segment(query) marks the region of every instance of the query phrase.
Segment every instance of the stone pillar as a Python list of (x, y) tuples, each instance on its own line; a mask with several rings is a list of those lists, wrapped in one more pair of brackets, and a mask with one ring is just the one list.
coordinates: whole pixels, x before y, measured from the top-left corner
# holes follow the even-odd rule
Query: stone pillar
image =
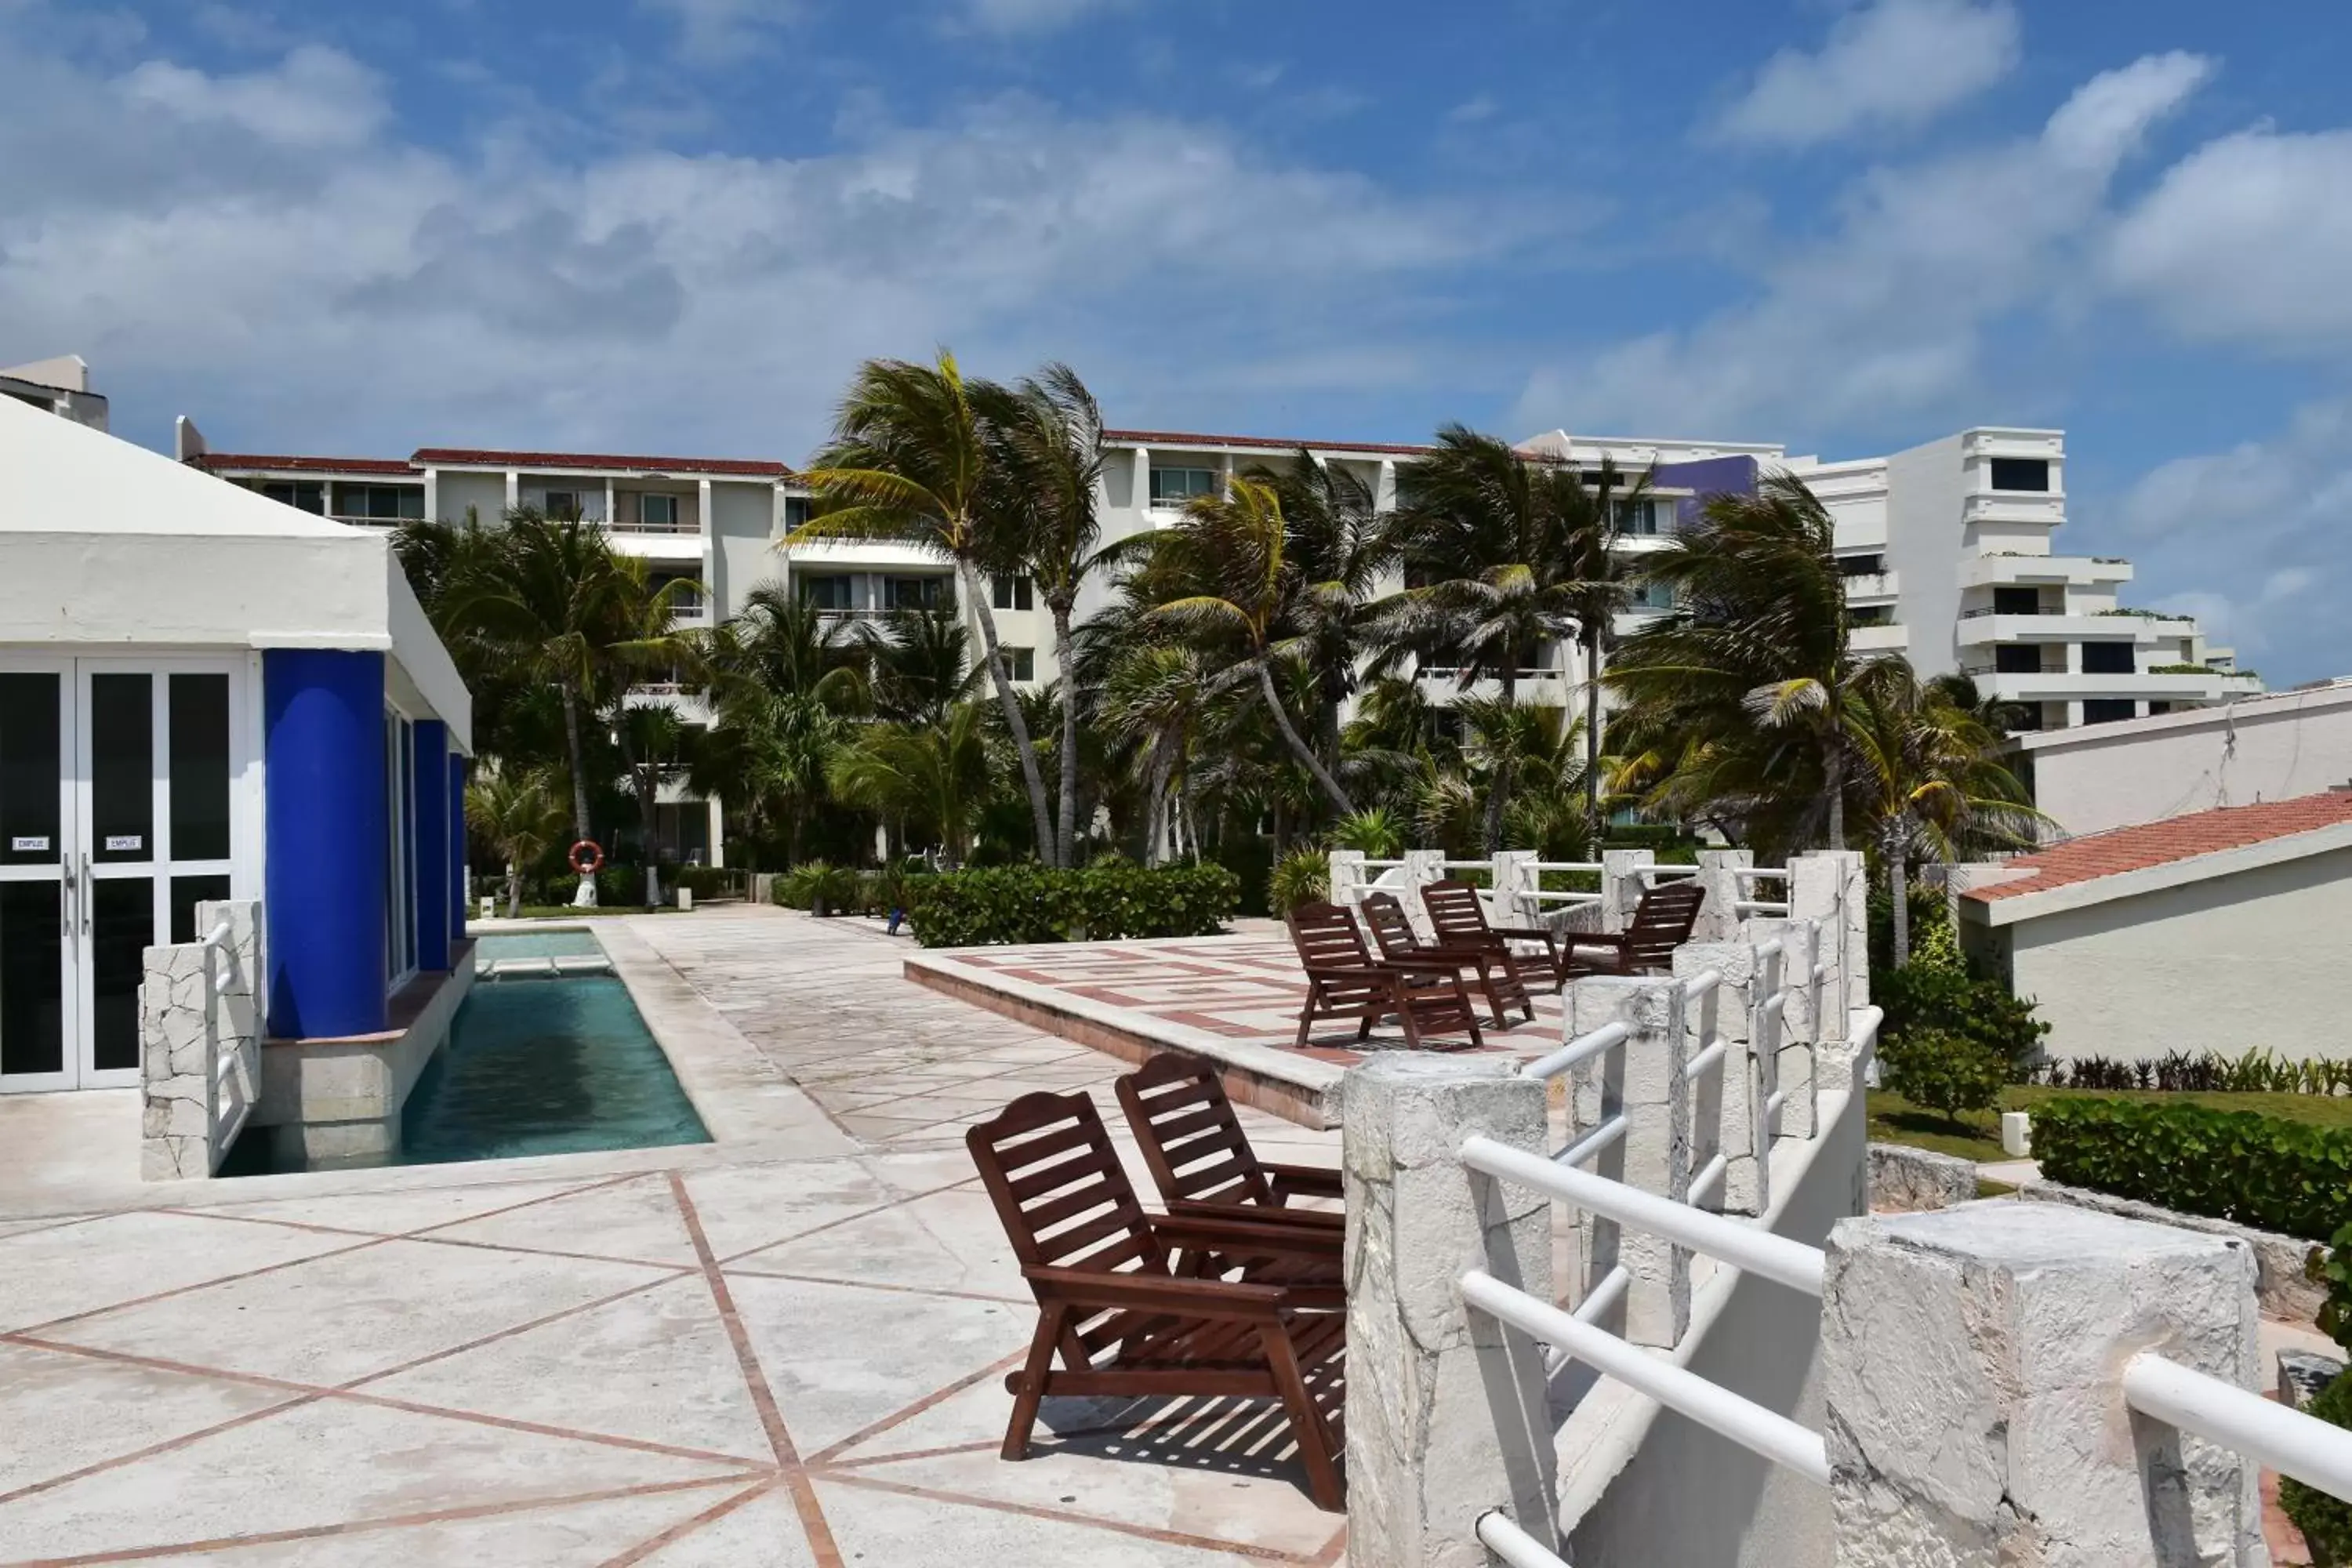
[(1851, 1011), (1869, 1005), (1866, 870), (1860, 851), (1819, 851), (1799, 856), (1790, 862), (1790, 919), (1815, 920), (1822, 925), (1818, 960), (1828, 965), (1817, 1038), (1822, 1044), (1842, 1046), (1846, 1041)]
[(1741, 918), (1736, 907), (1739, 900), (1748, 897), (1748, 885), (1734, 872), (1753, 868), (1753, 852), (1746, 849), (1701, 850), (1697, 857), (1699, 882), (1706, 895), (1692, 933), (1692, 941), (1712, 942), (1738, 941)]
[(1364, 865), (1366, 857), (1360, 850), (1333, 849), (1328, 855), (1328, 896), (1331, 902), (1351, 909), (1360, 905), (1369, 879)]
[(1381, 1568), (1480, 1568), (1488, 1559), (1472, 1533), (1477, 1517), (1498, 1507), (1538, 1539), (1555, 1543), (1555, 1464), (1543, 1346), (1464, 1306), (1458, 1279), (1475, 1268), (1544, 1301), (1553, 1300), (1547, 1200), (1464, 1169), (1457, 1151), (1475, 1133), (1536, 1153), (1545, 1140), (1545, 1086), (1497, 1060), (1383, 1054), (1349, 1071), (1343, 1083), (1349, 1340), (1346, 1426), (1350, 1561)]
[[(1783, 1106), (1773, 1124), (1775, 1139), (1802, 1142), (1818, 1131), (1814, 993), (1803, 979), (1812, 965), (1811, 925), (1783, 919), (1759, 919), (1747, 921), (1744, 928), (1752, 951), (1778, 941), (1781, 950), (1778, 955), (1758, 962), (1752, 991), (1751, 1034), (1759, 1053), (1769, 1053), (1769, 1066), (1759, 1075), (1767, 1080), (1767, 1094), (1780, 1093)], [(1768, 1011), (1765, 1005), (1773, 995), (1785, 994), (1780, 1006)]]
[(1822, 1339), (1837, 1563), (1845, 1568), (1896, 1563), (2152, 1564), (2157, 1568), (2263, 1563), (2256, 1469), (2231, 1452), (2128, 1412), (2120, 1382), (2130, 1357), (2146, 1350), (2244, 1388), (2257, 1385), (2254, 1259), (2243, 1242), (2080, 1210), (1993, 1201), (1928, 1213), (1840, 1220), (1829, 1239)]
[(1434, 942), (1436, 932), (1419, 894), (1419, 889), (1445, 877), (1444, 851), (1439, 849), (1409, 849), (1402, 853), (1402, 865), (1397, 894), (1405, 910), (1416, 933), (1424, 942)]
[(1538, 923), (1540, 902), (1523, 900), (1520, 895), (1536, 891), (1539, 886), (1539, 874), (1535, 868), (1539, 854), (1532, 850), (1499, 851), (1493, 857), (1490, 889), (1487, 897), (1487, 914), (1490, 925), (1528, 927)]
[(1654, 865), (1654, 853), (1647, 849), (1604, 849), (1601, 853), (1601, 889), (1602, 930), (1612, 934), (1626, 930), (1644, 889), (1636, 869)]
[[(1566, 1037), (1575, 1038), (1612, 1022), (1624, 1021), (1633, 1031), (1625, 1044), (1574, 1068), (1571, 1095), (1572, 1137), (1581, 1137), (1622, 1111), (1627, 1121), (1624, 1134), (1583, 1168), (1677, 1202), (1686, 1201), (1690, 1166), (1685, 984), (1680, 980), (1590, 976), (1574, 982), (1567, 990)], [(1632, 1276), (1622, 1310), (1623, 1337), (1635, 1344), (1671, 1349), (1688, 1327), (1690, 1253), (1645, 1232), (1625, 1230), (1614, 1222), (1580, 1213), (1577, 1221), (1590, 1277), (1582, 1287), (1587, 1293), (1621, 1262)]]
[(1728, 1165), (1723, 1184), (1699, 1205), (1716, 1212), (1760, 1215), (1769, 1202), (1769, 1162), (1760, 1132), (1761, 1074), (1753, 1051), (1755, 949), (1744, 941), (1686, 943), (1674, 953), (1674, 977), (1686, 983), (1709, 969), (1723, 976), (1715, 992), (1689, 1007), (1692, 1054), (1704, 1050), (1710, 1037), (1725, 1043), (1725, 1059), (1720, 1068), (1693, 1081), (1690, 1092), (1692, 1121), (1690, 1166), (1694, 1179), (1717, 1152), (1725, 1156)]
[(147, 1181), (208, 1177), (215, 1111), (210, 1071), (215, 1046), (206, 950), (196, 943), (146, 947), (138, 997), (142, 1076), (142, 1177)]

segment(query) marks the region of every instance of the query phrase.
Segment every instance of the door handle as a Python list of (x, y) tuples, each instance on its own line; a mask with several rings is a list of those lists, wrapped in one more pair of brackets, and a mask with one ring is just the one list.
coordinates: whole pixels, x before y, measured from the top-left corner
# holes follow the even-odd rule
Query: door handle
[(81, 888), (79, 901), (81, 934), (87, 936), (90, 930), (90, 907), (94, 891), (91, 876), (89, 851), (80, 851), (80, 871)]

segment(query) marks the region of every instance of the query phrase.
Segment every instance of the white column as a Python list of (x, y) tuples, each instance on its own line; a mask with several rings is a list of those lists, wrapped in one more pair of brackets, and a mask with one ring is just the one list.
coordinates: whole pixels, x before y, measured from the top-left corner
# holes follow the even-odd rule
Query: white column
[(1741, 920), (1736, 904), (1748, 896), (1749, 882), (1734, 873), (1753, 868), (1753, 852), (1747, 849), (1709, 849), (1697, 853), (1698, 880), (1706, 894), (1691, 938), (1697, 942), (1730, 942), (1738, 940)]
[(716, 540), (712, 481), (707, 477), (700, 479), (698, 486), (698, 526), (700, 542), (698, 576), (702, 584), (706, 614), (714, 626), (720, 618), (715, 552)]
[(1375, 510), (1384, 512), (1393, 510), (1397, 504), (1397, 470), (1394, 459), (1383, 458), (1379, 462), (1374, 489), (1373, 500)]
[(721, 868), (725, 865), (723, 843), (724, 820), (723, 803), (719, 796), (714, 795), (707, 799), (709, 849), (709, 864), (714, 868)]
[(1154, 526), (1150, 487), (1150, 455), (1149, 447), (1139, 446), (1134, 449), (1131, 503), (1146, 529)]
[(1465, 1568), (1488, 1561), (1472, 1533), (1478, 1517), (1498, 1508), (1540, 1541), (1557, 1547), (1554, 1447), (1542, 1346), (1463, 1304), (1458, 1279), (1475, 1268), (1546, 1302), (1553, 1300), (1547, 1200), (1463, 1169), (1457, 1152), (1467, 1137), (1479, 1134), (1533, 1153), (1543, 1148), (1546, 1086), (1517, 1076), (1507, 1062), (1402, 1054), (1381, 1055), (1346, 1074), (1343, 1149), (1347, 1212), (1348, 1362), (1345, 1396), (1349, 1561), (1371, 1568)]
[(604, 499), (603, 521), (608, 530), (617, 522), (617, 513), (615, 508), (615, 491), (613, 479), (608, 475), (604, 481)]
[(1602, 931), (1615, 934), (1627, 929), (1644, 889), (1644, 884), (1636, 871), (1654, 864), (1654, 852), (1648, 849), (1604, 849), (1601, 853), (1601, 907)]
[(1717, 1212), (1754, 1215), (1762, 1213), (1768, 1202), (1769, 1159), (1760, 1159), (1758, 1129), (1762, 1074), (1752, 1053), (1754, 948), (1744, 941), (1685, 943), (1674, 952), (1673, 973), (1686, 984), (1709, 969), (1722, 976), (1713, 994), (1690, 1005), (1691, 1051), (1694, 1057), (1718, 1039), (1726, 1049), (1721, 1066), (1691, 1082), (1690, 1166), (1694, 1181), (1718, 1152), (1727, 1160), (1727, 1175), (1698, 1205)]
[(520, 507), (520, 473), (509, 469), (505, 476), (505, 510), (510, 513)]
[[(1682, 980), (1589, 976), (1568, 987), (1566, 1035), (1572, 1039), (1612, 1022), (1625, 1022), (1633, 1030), (1625, 1045), (1574, 1069), (1571, 1123), (1579, 1136), (1622, 1112), (1626, 1131), (1586, 1168), (1677, 1203), (1686, 1201), (1689, 1173), (1686, 990)], [(1586, 1215), (1578, 1219), (1590, 1276), (1583, 1288), (1588, 1291), (1621, 1262), (1632, 1278), (1622, 1306), (1624, 1337), (1633, 1343), (1658, 1348), (1674, 1347), (1688, 1326), (1691, 1254), (1652, 1235)]]
[(449, 521), (441, 518), (438, 501), (438, 472), (436, 468), (428, 468), (424, 470), (424, 515), (426, 521)]
[(2128, 1412), (2122, 1373), (2143, 1350), (2244, 1388), (2258, 1386), (2253, 1257), (2242, 1242), (2063, 1206), (1990, 1201), (1927, 1213), (1840, 1220), (1830, 1236), (1822, 1331), (1828, 1452), (1840, 1568), (1903, 1563), (2149, 1564), (2156, 1568), (2264, 1563), (2256, 1468), (2232, 1452)]

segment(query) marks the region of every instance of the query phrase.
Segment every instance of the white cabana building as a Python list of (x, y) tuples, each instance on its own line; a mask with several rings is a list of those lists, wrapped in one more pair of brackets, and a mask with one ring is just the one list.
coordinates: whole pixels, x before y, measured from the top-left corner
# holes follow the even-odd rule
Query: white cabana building
[(462, 933), (462, 785), (471, 742), (469, 696), (391, 554), (387, 536), (312, 517), (56, 415), (0, 398), (0, 1092), (130, 1087), (142, 1082), (140, 987), (146, 948), (194, 940), (199, 902), (257, 900), (256, 998), (272, 1042), (393, 1040), (438, 1006)]

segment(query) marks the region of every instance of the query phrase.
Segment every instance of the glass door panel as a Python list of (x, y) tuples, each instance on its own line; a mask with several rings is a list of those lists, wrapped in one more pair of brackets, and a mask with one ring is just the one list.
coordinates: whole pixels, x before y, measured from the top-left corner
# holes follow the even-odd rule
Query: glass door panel
[(70, 664), (56, 660), (47, 667), (0, 666), (0, 1091), (68, 1088), (75, 1081), (75, 1020), (69, 921), (74, 917), (71, 826)]
[(143, 949), (157, 942), (154, 879), (146, 877), (96, 879), (92, 890), (92, 917), (89, 939), (90, 955), (89, 1069), (98, 1073), (137, 1072), (141, 1066), (138, 994), (143, 976)]

